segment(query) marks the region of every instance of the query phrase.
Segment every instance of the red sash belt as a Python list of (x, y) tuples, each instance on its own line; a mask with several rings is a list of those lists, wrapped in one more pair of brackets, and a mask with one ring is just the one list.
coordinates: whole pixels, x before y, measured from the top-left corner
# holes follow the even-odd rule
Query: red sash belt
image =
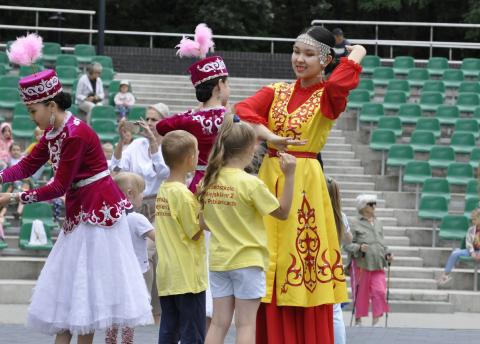
[[(285, 153), (295, 156), (297, 158), (317, 159), (317, 154), (319, 153), (312, 152), (292, 151), (286, 151)], [(269, 147), (268, 152), (269, 157), (278, 157), (278, 151), (274, 149), (270, 148)]]

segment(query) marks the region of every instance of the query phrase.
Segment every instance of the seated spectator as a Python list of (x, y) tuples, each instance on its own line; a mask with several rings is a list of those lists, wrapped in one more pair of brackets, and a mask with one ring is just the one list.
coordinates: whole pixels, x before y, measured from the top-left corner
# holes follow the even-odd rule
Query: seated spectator
[[(34, 188), (34, 181), (30, 178), (24, 178), (26, 179), (16, 181), (11, 183), (5, 183), (7, 193), (19, 193), (27, 191)], [(12, 215), (18, 220), (23, 212), (24, 203), (18, 201), (17, 206), (17, 210)], [(4, 218), (7, 211), (7, 207), (4, 207), (0, 212), (0, 218)]]
[(102, 145), (102, 148), (106, 158), (109, 170), (111, 170), (111, 160), (113, 155), (113, 151), (114, 147), (113, 146), (110, 142), (107, 142)]
[(131, 92), (129, 92), (129, 87), (130, 85), (128, 80), (122, 80), (120, 83), (120, 91), (115, 95), (114, 100), (116, 111), (118, 115), (119, 121), (127, 117), (129, 113), (130, 109), (135, 103), (135, 98)]
[(35, 139), (25, 150), (24, 156), (30, 154), (33, 149), (40, 140), (43, 135), (44, 131), (42, 130), (38, 127), (36, 127), (36, 128), (34, 131), (34, 139)]
[(471, 214), (471, 220), (473, 225), (468, 229), (467, 234), (465, 240), (466, 249), (455, 249), (450, 255), (448, 259), (445, 267), (444, 272), (440, 277), (438, 281), (438, 285), (444, 285), (452, 280), (452, 276), (450, 274), (453, 269), (458, 261), (460, 257), (473, 257), (476, 261), (480, 261), (480, 209), (475, 209)]
[(16, 165), (23, 157), (22, 153), (22, 149), (20, 145), (17, 143), (13, 142), (10, 147), (9, 150), (10, 154), (9, 165), (10, 166)]
[(105, 95), (104, 93), (102, 79), (101, 81), (100, 75), (103, 69), (102, 65), (99, 63), (91, 63), (87, 68), (87, 73), (82, 76), (79, 80), (77, 85), (76, 94), (76, 102), (80, 110), (84, 111), (87, 115), (87, 123), (90, 119), (91, 110), (97, 105), (101, 105)]
[(7, 167), (10, 160), (10, 150), (9, 152), (10, 147), (13, 142), (12, 135), (12, 131), (11, 127), (9, 123), (5, 122), (0, 125), (0, 170), (2, 170)]

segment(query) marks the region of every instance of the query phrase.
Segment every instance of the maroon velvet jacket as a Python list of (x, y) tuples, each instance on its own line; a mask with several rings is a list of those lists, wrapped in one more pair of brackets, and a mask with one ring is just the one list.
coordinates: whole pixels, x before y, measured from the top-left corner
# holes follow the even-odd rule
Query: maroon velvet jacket
[(103, 177), (85, 186), (77, 186), (76, 183), (99, 174), (108, 170), (107, 163), (97, 134), (85, 123), (67, 112), (67, 116), (63, 125), (54, 131), (52, 127), (46, 130), (40, 141), (29, 155), (25, 157), (17, 164), (0, 172), (0, 176), (3, 183), (10, 182), (23, 179), (32, 175), (50, 159), (54, 172), (54, 179), (43, 187), (23, 192), (19, 195), (22, 203), (30, 203), (48, 200), (60, 197), (66, 193), (66, 216), (63, 229), (66, 233), (71, 232), (81, 221), (105, 227), (111, 227), (131, 205), (109, 175)]

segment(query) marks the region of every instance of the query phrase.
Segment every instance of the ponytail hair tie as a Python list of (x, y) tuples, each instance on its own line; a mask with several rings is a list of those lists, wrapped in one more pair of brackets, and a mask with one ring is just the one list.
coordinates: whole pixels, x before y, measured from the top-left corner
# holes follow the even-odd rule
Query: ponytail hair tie
[(236, 114), (234, 114), (233, 117), (233, 121), (234, 123), (238, 123), (242, 121), (241, 120), (240, 117)]

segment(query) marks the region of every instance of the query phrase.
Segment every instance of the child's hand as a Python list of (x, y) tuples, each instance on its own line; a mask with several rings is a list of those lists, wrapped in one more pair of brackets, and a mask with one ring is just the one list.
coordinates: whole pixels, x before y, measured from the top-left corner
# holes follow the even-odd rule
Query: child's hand
[(296, 159), (294, 156), (287, 153), (283, 153), (279, 152), (280, 163), (280, 167), (285, 176), (293, 176), (295, 172), (296, 166)]

